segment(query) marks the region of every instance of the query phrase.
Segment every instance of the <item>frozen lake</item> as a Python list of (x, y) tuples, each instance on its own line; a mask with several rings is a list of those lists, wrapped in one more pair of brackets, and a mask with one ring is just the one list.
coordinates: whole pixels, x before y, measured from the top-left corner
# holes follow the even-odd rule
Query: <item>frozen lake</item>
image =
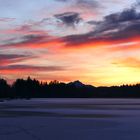
[(134, 140), (140, 140), (140, 99), (32, 99), (30, 100), (15, 100), (0, 102), (0, 140)]

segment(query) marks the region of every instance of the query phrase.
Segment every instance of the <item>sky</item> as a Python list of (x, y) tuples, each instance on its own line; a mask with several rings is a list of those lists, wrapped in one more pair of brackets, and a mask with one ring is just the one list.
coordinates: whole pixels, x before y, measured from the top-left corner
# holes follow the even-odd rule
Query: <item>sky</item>
[(16, 78), (26, 78), (29, 76), (45, 82), (56, 80), (64, 82), (68, 82), (78, 80), (82, 81), (84, 83), (96, 86), (107, 86), (140, 83), (140, 7), (140, 0), (72, 0), (7, 0), (0, 0), (0, 73), (0, 77), (6, 79), (11, 84)]

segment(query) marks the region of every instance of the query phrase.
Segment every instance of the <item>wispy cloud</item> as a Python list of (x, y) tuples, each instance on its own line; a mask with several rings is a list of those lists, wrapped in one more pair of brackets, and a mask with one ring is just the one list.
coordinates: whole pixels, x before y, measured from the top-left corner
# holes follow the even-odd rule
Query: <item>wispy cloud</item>
[(83, 7), (90, 8), (88, 7), (92, 8), (90, 7), (95, 8), (99, 7), (99, 2), (95, 0), (57, 0), (55, 1), (64, 2), (71, 2), (71, 3), (81, 7)]
[(33, 58), (34, 57), (30, 55), (26, 55), (14, 54), (0, 54), (0, 62), (1, 66), (3, 66), (18, 62), (21, 62), (25, 60)]
[(2, 17), (4, 18), (0, 18), (0, 22), (8, 22), (16, 20), (16, 18), (12, 18)]

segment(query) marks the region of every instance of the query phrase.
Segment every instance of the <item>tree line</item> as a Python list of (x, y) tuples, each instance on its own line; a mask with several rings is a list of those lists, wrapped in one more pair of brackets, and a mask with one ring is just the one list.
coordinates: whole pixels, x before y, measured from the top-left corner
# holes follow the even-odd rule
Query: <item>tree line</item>
[(39, 81), (35, 79), (31, 79), (29, 76), (26, 80), (24, 79), (18, 79), (11, 85), (8, 84), (6, 80), (2, 79), (0, 79), (0, 98), (13, 99), (20, 98), (24, 98), (28, 99), (33, 98), (139, 98), (140, 96), (140, 84), (132, 85), (113, 86), (109, 87), (97, 87), (86, 85), (81, 86), (77, 86), (74, 84), (68, 84), (56, 81), (52, 81), (48, 83), (46, 82), (44, 83)]

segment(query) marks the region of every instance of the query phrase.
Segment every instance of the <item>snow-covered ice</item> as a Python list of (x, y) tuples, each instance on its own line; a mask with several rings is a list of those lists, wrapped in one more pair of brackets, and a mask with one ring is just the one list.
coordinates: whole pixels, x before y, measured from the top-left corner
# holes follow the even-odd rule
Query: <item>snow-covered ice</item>
[(15, 100), (0, 102), (0, 140), (134, 140), (139, 140), (140, 136), (140, 99), (33, 99), (29, 100)]

